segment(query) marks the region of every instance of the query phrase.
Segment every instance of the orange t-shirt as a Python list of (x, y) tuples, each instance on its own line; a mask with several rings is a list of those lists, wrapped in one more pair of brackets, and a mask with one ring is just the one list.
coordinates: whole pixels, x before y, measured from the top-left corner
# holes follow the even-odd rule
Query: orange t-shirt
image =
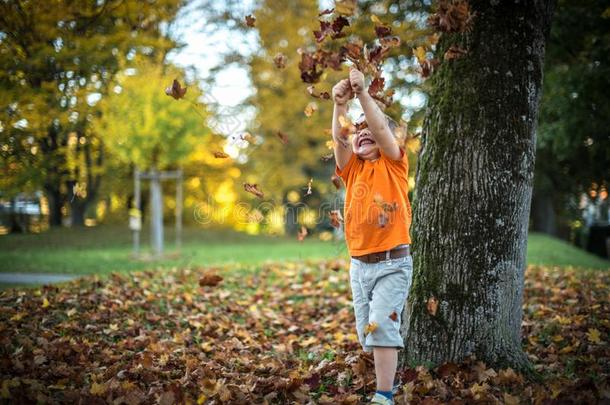
[(336, 165), (335, 173), (342, 178), (346, 186), (346, 193), (344, 213), (345, 229), (345, 236), (350, 256), (356, 256), (389, 250), (400, 244), (410, 244), (411, 240), (409, 231), (412, 215), (410, 203), (408, 197), (408, 161), (406, 153), (401, 149), (401, 160), (393, 160), (380, 151), (381, 157), (375, 161), (361, 159), (354, 152), (348, 162), (341, 171)]

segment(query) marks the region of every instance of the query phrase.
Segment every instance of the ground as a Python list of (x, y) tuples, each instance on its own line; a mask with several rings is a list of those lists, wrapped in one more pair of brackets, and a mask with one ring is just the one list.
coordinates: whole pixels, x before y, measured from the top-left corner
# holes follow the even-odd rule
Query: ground
[[(286, 259), (311, 241), (300, 244), (283, 239), (277, 241), (275, 254), (267, 244), (265, 253), (283, 256), (283, 260), (260, 263), (265, 254), (247, 258), (248, 241), (239, 241), (242, 261), (204, 266), (204, 260), (141, 271), (103, 272), (61, 284), (36, 288), (3, 289), (0, 293), (0, 399), (12, 403), (68, 403), (182, 403), (281, 403), (358, 404), (374, 391), (374, 375), (371, 356), (363, 354), (356, 337), (349, 290), (347, 260), (340, 254), (330, 259)], [(421, 366), (400, 370), (397, 403), (459, 404), (470, 403), (598, 403), (610, 400), (610, 378), (608, 266), (597, 270), (548, 264), (527, 266), (524, 300), (523, 347), (544, 380), (532, 383), (510, 369), (494, 370), (473, 358), (431, 369)], [(534, 235), (528, 248), (537, 260), (561, 260), (555, 248), (568, 249), (560, 242)], [(575, 249), (569, 257), (600, 264), (586, 254)], [(20, 262), (20, 267), (43, 259), (33, 254)], [(102, 250), (102, 243), (98, 249), (88, 245), (69, 250), (86, 252)], [(108, 254), (120, 263), (130, 263), (116, 252)], [(56, 252), (69, 265), (71, 254)], [(255, 237), (253, 251), (261, 249)], [(212, 249), (202, 242), (200, 250)], [(292, 246), (283, 251), (277, 246)], [(150, 263), (135, 263), (150, 268)], [(20, 248), (31, 249), (32, 243)]]

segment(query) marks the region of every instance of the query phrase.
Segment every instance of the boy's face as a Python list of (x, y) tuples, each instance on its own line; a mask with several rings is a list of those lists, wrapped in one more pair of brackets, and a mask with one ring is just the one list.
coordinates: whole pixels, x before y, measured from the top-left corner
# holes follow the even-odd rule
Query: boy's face
[(352, 138), (352, 149), (355, 154), (361, 158), (367, 160), (373, 160), (380, 157), (379, 147), (371, 131), (369, 130), (363, 115), (355, 121), (356, 131)]

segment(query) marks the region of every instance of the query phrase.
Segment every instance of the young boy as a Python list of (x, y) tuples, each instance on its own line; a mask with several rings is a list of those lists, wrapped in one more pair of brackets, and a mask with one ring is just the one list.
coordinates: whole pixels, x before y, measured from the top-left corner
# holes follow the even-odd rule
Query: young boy
[[(364, 75), (356, 69), (351, 69), (348, 79), (342, 80), (333, 87), (334, 112), (332, 129), (336, 164), (335, 173), (343, 179), (346, 186), (346, 196), (344, 213), (346, 242), (351, 256), (350, 275), (357, 334), (364, 351), (374, 353), (377, 390), (370, 403), (377, 404), (393, 404), (393, 385), (397, 367), (398, 349), (404, 347), (400, 333), (401, 315), (412, 281), (412, 258), (409, 254), (411, 211), (408, 195), (408, 162), (406, 154), (399, 146), (394, 134), (396, 126), (381, 110), (365, 88)], [(347, 115), (347, 102), (354, 97), (358, 98), (364, 113), (356, 123), (356, 132), (350, 141), (344, 137), (339, 117)]]

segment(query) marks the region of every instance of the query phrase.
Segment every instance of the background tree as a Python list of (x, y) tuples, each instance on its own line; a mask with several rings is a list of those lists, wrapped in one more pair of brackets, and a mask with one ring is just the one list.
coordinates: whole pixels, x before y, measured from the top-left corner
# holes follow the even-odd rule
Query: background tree
[[(49, 201), (51, 225), (60, 225), (64, 204), (73, 200), (73, 186), (77, 183), (89, 198), (78, 201), (79, 205), (92, 201), (99, 187), (99, 166), (103, 160), (103, 142), (99, 139), (86, 139), (91, 133), (86, 131), (93, 111), (91, 101), (107, 93), (109, 82), (121, 66), (121, 61), (132, 58), (137, 54), (161, 57), (176, 45), (163, 34), (161, 27), (171, 21), (182, 2), (178, 0), (164, 0), (153, 3), (133, 0), (119, 0), (75, 2), (66, 0), (50, 2), (16, 1), (12, 0), (0, 3), (0, 142), (2, 146), (2, 167), (11, 176), (11, 181), (3, 184), (7, 193), (42, 187)], [(82, 217), (72, 218), (76, 224), (83, 223)], [(85, 207), (78, 206), (77, 211), (83, 213)]]
[[(435, 19), (437, 29), (444, 30), (436, 54), (443, 55), (454, 45), (468, 52), (462, 57), (442, 61), (431, 77), (431, 89), (424, 127), (423, 143), (418, 161), (412, 233), (414, 244), (414, 279), (402, 326), (406, 347), (406, 361), (413, 363), (459, 361), (472, 353), (489, 365), (504, 365), (527, 370), (529, 363), (521, 348), (521, 331), (523, 287), (527, 234), (535, 155), (535, 133), (542, 80), (545, 40), (550, 26), (553, 4), (551, 0), (540, 0), (526, 3), (471, 1), (472, 14), (460, 13), (465, 20), (443, 19), (455, 5), (439, 7)], [(474, 14), (471, 31), (456, 28)]]
[(581, 1), (559, 0), (550, 35), (545, 62), (545, 73), (538, 131), (534, 194), (532, 200), (532, 230), (560, 236), (567, 238), (571, 221), (580, 218), (577, 206), (580, 196), (604, 185), (607, 189), (609, 180), (610, 132), (610, 94), (607, 90), (610, 76), (610, 11), (607, 2), (597, 0)]
[[(126, 196), (131, 196), (133, 173), (134, 167), (142, 171), (183, 169), (186, 182), (187, 208), (192, 210), (197, 200), (213, 195), (224, 179), (232, 177), (230, 168), (234, 165), (230, 159), (219, 159), (214, 157), (214, 152), (222, 152), (225, 141), (224, 137), (211, 131), (205, 124), (209, 114), (203, 104), (197, 102), (203, 96), (197, 82), (189, 83), (184, 99), (175, 100), (164, 93), (164, 89), (176, 78), (183, 84), (184, 71), (170, 65), (154, 64), (144, 57), (132, 64), (133, 68), (119, 73), (113, 82), (115, 89), (98, 103), (99, 117), (93, 120), (92, 131), (102, 134), (107, 146), (108, 157), (105, 170), (114, 175), (109, 177), (104, 193), (118, 196), (123, 201), (127, 201)], [(173, 193), (167, 193), (169, 201), (173, 201)]]

